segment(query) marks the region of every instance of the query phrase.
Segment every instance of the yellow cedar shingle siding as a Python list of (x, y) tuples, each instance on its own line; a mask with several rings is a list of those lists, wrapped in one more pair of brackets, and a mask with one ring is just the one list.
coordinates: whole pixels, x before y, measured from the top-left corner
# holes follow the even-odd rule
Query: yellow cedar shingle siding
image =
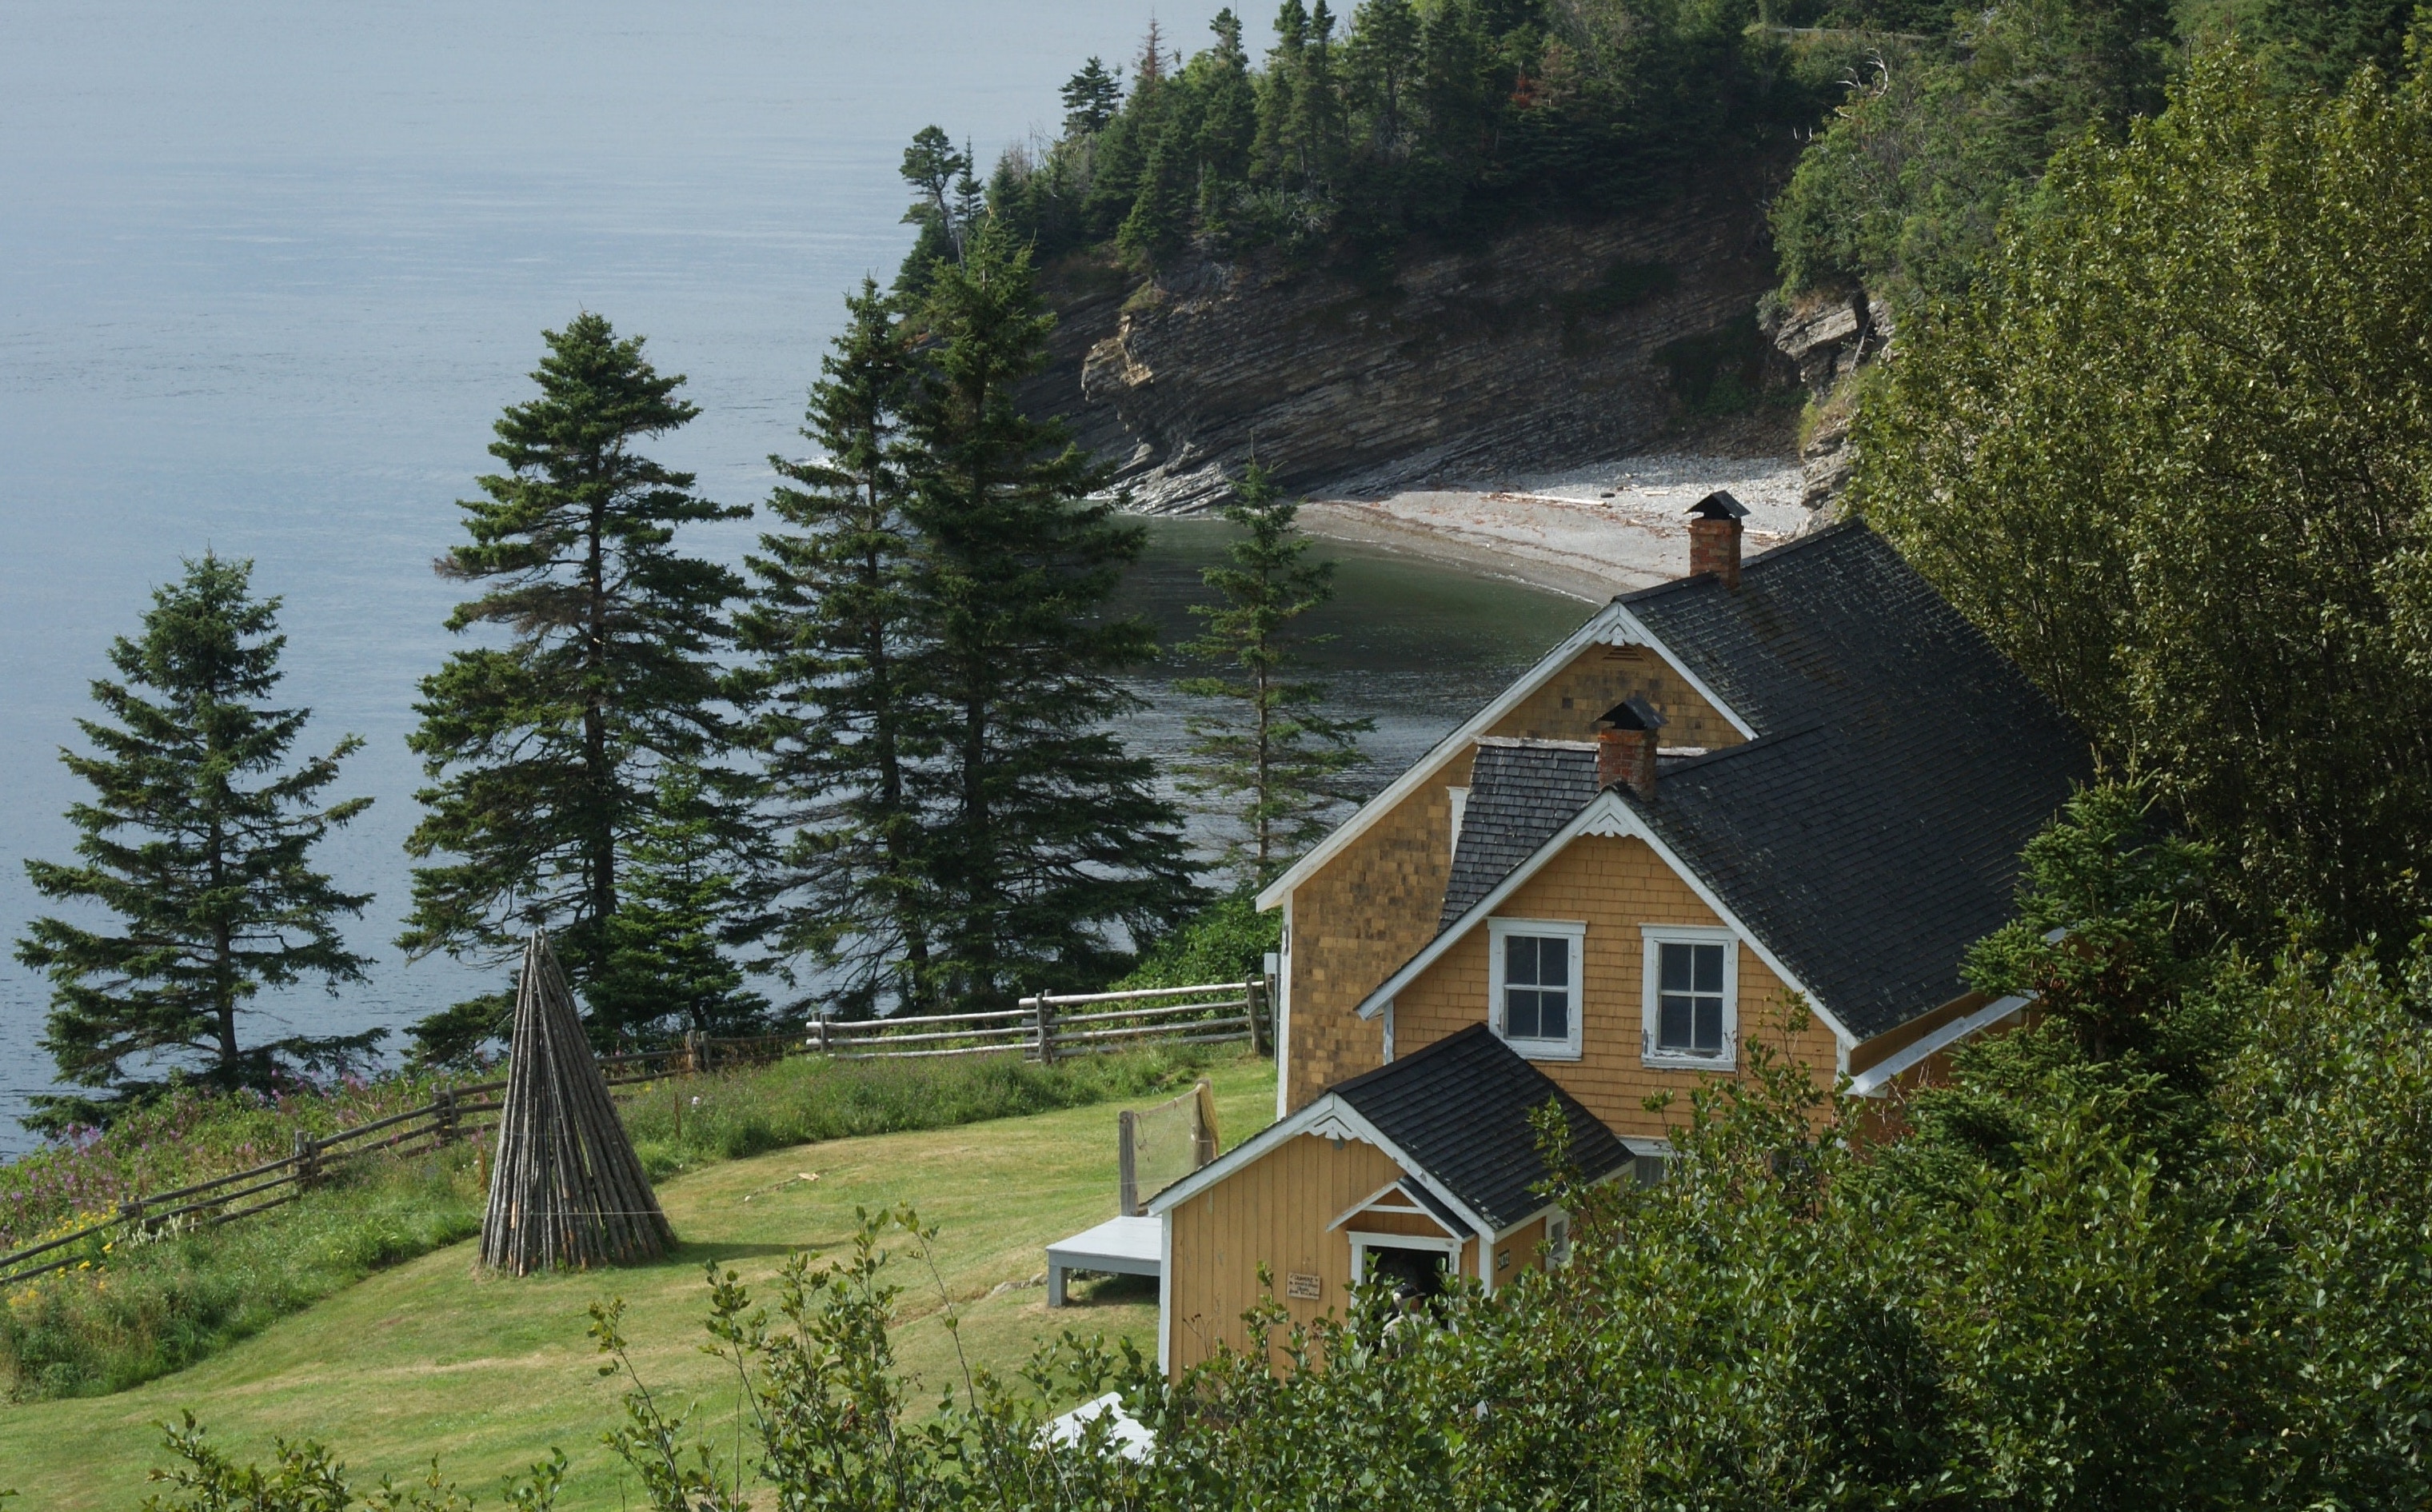
[[(1537, 1067), (1619, 1134), (1660, 1138), (1685, 1109), (1651, 1114), (1642, 1104), (1647, 1095), (1667, 1090), (1685, 1097), (1702, 1072), (1646, 1067), (1642, 1061), (1643, 924), (1714, 926), (1722, 922), (1640, 839), (1585, 836), (1576, 839), (1495, 911), (1496, 917), (1577, 921), (1586, 924), (1579, 987), (1582, 1053), (1579, 1061), (1540, 1060)], [(1402, 1056), (1488, 1017), (1490, 930), (1482, 922), (1395, 997), (1395, 1051)], [(1786, 996), (1780, 981), (1743, 942), (1737, 963), (1739, 1036), (1743, 1044), (1759, 1034), (1782, 1045), (1778, 1020)], [(1811, 1016), (1784, 1048), (1828, 1087), (1836, 1073), (1837, 1045), (1830, 1031)]]
[[(1473, 750), (1465, 748), (1444, 757), (1439, 770), (1373, 822), (1292, 895), (1290, 1050), (1285, 1107), (1296, 1110), (1334, 1084), (1381, 1065), (1381, 1024), (1357, 1018), (1358, 1003), (1431, 939), (1451, 867), (1450, 788), (1468, 785)], [(1663, 740), (1666, 746), (1722, 746), (1741, 739), (1731, 725), (1654, 653), (1643, 647), (1589, 647), (1487, 732), (1496, 737), (1593, 740), (1596, 716), (1634, 693), (1647, 697), (1667, 719)]]

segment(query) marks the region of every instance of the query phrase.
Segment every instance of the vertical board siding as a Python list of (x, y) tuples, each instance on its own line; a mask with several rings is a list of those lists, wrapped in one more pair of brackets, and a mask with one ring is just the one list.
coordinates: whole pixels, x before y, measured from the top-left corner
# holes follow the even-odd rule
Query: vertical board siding
[[(1290, 1050), (1284, 1102), (1287, 1111), (1305, 1105), (1329, 1086), (1382, 1064), (1381, 1024), (1357, 1018), (1358, 1003), (1433, 938), (1450, 870), (1451, 815), (1447, 788), (1469, 784), (1474, 748), (1444, 756), (1426, 781), (1374, 822), (1292, 894)], [(1738, 733), (1651, 649), (1597, 646), (1585, 649), (1485, 733), (1498, 737), (1593, 740), (1596, 716), (1634, 693), (1646, 698), (1666, 716), (1665, 746), (1719, 746), (1739, 742)]]
[[(1721, 922), (1644, 842), (1632, 837), (1584, 836), (1575, 841), (1495, 911), (1497, 917), (1584, 921), (1579, 1001), (1583, 1039), (1579, 1061), (1539, 1060), (1538, 1067), (1618, 1134), (1659, 1138), (1681, 1113), (1651, 1114), (1642, 1103), (1652, 1093), (1686, 1094), (1708, 1072), (1647, 1067), (1642, 1060), (1643, 946), (1640, 924), (1714, 926)], [(1481, 924), (1395, 997), (1396, 1054), (1406, 1054), (1488, 1017), (1489, 930)], [(1820, 1084), (1830, 1086), (1836, 1070), (1836, 1044), (1830, 1031), (1813, 1017), (1784, 1042), (1778, 1023), (1786, 996), (1780, 981), (1745, 944), (1739, 948), (1737, 1013), (1741, 1043), (1763, 1036), (1809, 1067)]]
[[(1351, 1248), (1344, 1229), (1326, 1229), (1333, 1218), (1402, 1174), (1398, 1166), (1373, 1146), (1348, 1140), (1339, 1151), (1327, 1138), (1311, 1134), (1296, 1137), (1174, 1210), (1169, 1369), (1174, 1375), (1209, 1358), (1222, 1344), (1242, 1352), (1253, 1348), (1241, 1315), (1259, 1302), (1258, 1265), (1269, 1265), (1275, 1295), (1297, 1322), (1309, 1323), (1330, 1312), (1340, 1315), (1348, 1298)], [(1314, 1301), (1286, 1298), (1287, 1276), (1295, 1271), (1319, 1275), (1322, 1294)]]

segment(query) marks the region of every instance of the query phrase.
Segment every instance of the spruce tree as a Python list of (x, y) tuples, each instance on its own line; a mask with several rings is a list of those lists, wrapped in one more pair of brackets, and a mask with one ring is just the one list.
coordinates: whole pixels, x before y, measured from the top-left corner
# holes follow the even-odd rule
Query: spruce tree
[(654, 810), (631, 842), (624, 895), (604, 933), (607, 963), (589, 991), (594, 1015), (635, 1033), (689, 1030), (728, 1036), (757, 1034), (769, 1029), (767, 1000), (745, 987), (745, 974), (724, 947), (741, 914), (747, 856), (738, 845), (727, 807), (708, 789), (697, 768), (674, 766), (661, 773)]
[(761, 536), (762, 553), (747, 559), (755, 581), (753, 601), (736, 622), (765, 709), (755, 727), (769, 805), (786, 837), (764, 880), (763, 930), (784, 957), (804, 958), (836, 984), (831, 999), (848, 1016), (919, 1005), (929, 980), (923, 882), (924, 823), (912, 770), (937, 746), (918, 708), (930, 639), (910, 587), (916, 538), (906, 518), (901, 428), (910, 374), (906, 337), (884, 294), (867, 278), (812, 394), (802, 435), (819, 450), (816, 461), (770, 460), (783, 479), (768, 508), (790, 529)]
[(1016, 407), (1017, 386), (1044, 364), (1050, 316), (1035, 290), (1029, 254), (984, 220), (960, 268), (940, 263), (921, 315), (925, 362), (907, 409), (908, 518), (920, 536), (910, 586), (935, 642), (922, 705), (940, 749), (921, 786), (946, 813), (928, 832), (932, 971), (945, 994), (972, 1007), (1005, 1001), (1024, 987), (1086, 985), (1113, 976), (1123, 959), (1118, 932), (1144, 940), (1186, 916), (1197, 900), (1174, 810), (1157, 791), (1153, 764), (1127, 751), (1106, 723), (1140, 704), (1118, 680), (1155, 653), (1144, 621), (1107, 618), (1104, 608), (1144, 538), (1100, 497), (1110, 472), (1072, 443), (1059, 422), (1032, 420)]
[[(482, 497), (460, 502), (469, 538), (437, 562), (441, 576), (481, 587), (449, 616), (450, 630), (495, 627), (505, 643), (459, 651), (421, 685), (420, 725), (408, 738), (433, 784), (416, 795), (428, 812), (407, 841), (415, 867), (413, 909), (399, 945), (416, 955), (435, 950), (503, 965), (528, 929), (549, 927), (572, 982), (586, 988), (602, 968), (605, 930), (617, 912), (624, 850), (653, 814), (658, 772), (668, 764), (703, 764), (731, 741), (716, 654), (728, 638), (720, 610), (741, 588), (733, 571), (673, 549), (680, 526), (748, 515), (694, 494), (692, 478), (643, 456), (637, 444), (681, 428), (699, 412), (643, 356), (641, 338), (618, 339), (607, 319), (586, 312), (546, 339), (536, 398), (506, 409), (489, 450), (510, 470), (479, 479)], [(457, 1057), (497, 1031), (505, 1000), (485, 997), (427, 1020), (415, 1032), (426, 1055)], [(737, 798), (734, 774), (704, 766), (704, 783), (723, 802)], [(595, 1028), (609, 1037), (622, 1027), (595, 1014)]]
[(350, 1036), (290, 1036), (249, 1044), (240, 1033), (260, 991), (316, 977), (329, 988), (363, 980), (367, 959), (345, 949), (338, 919), (361, 913), (371, 897), (343, 892), (311, 864), (313, 847), (369, 805), (367, 797), (319, 807), (319, 796), (361, 740), (346, 735), (325, 756), (288, 763), (310, 711), (269, 707), (286, 638), (275, 630), (279, 600), (249, 596), (250, 563), (205, 556), (176, 584), (156, 590), (138, 639), (117, 638), (108, 654), (120, 678), (91, 684), (105, 717), (77, 721), (93, 754), (62, 751), (61, 760), (93, 793), (66, 815), (79, 833), (76, 864), (27, 861), (28, 879), (42, 896), (115, 915), (114, 930), (41, 916), (16, 945), (19, 961), (50, 976), (54, 993), (43, 1041), (63, 1083), (104, 1095), (38, 1095), (26, 1126), (45, 1133), (104, 1121), (116, 1110), (160, 1091), (165, 1075), (190, 1074), (213, 1086), (266, 1089), (296, 1074), (346, 1069), (367, 1056), (381, 1032)]
[(1113, 117), (1122, 101), (1121, 70), (1107, 70), (1100, 58), (1092, 55), (1062, 88), (1061, 98), (1067, 111), (1064, 124), (1065, 134), (1072, 137), (1090, 136), (1104, 127)]
[(1297, 503), (1286, 500), (1255, 461), (1245, 470), (1223, 516), (1246, 532), (1228, 550), (1228, 565), (1207, 568), (1202, 579), (1223, 596), (1221, 604), (1191, 606), (1207, 622), (1205, 634), (1177, 647), (1183, 655), (1225, 664), (1224, 673), (1177, 680), (1177, 692), (1230, 705), (1224, 714), (1191, 718), (1191, 769), (1185, 789), (1208, 796), (1240, 827), (1224, 858), (1249, 886), (1260, 885), (1326, 832), (1329, 811), (1349, 798), (1341, 780), (1365, 760), (1356, 742), (1374, 721), (1333, 719), (1321, 712), (1325, 684), (1286, 675), (1306, 664), (1295, 647), (1314, 641), (1292, 634), (1291, 623), (1333, 597), (1334, 563), (1306, 560), (1312, 542), (1296, 529)]

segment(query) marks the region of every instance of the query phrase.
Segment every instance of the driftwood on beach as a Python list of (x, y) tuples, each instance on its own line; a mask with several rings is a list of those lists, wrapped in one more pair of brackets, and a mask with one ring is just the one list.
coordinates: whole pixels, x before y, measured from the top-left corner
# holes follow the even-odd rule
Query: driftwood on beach
[(536, 931), (528, 943), (515, 1012), (509, 1082), (500, 1117), (481, 1252), (483, 1267), (523, 1275), (538, 1269), (643, 1260), (664, 1254), (675, 1238), (615, 1108), (606, 1083), (583, 1030), (569, 988), (544, 934)]

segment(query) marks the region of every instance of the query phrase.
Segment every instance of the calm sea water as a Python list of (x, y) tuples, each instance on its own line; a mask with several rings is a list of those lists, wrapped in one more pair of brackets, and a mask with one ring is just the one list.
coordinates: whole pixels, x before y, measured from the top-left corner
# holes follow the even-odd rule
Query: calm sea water
[[(72, 833), (58, 815), (77, 791), (58, 764), (110, 636), (132, 629), (153, 587), (206, 548), (256, 560), (258, 588), (284, 597), (289, 697), (316, 711), (312, 741), (364, 735), (340, 789), (378, 802), (326, 855), (343, 882), (379, 895), (353, 937), (380, 959), (368, 986), (267, 1004), (283, 1021), (319, 1033), (402, 1023), (464, 995), (478, 975), (445, 960), (406, 964), (386, 944), (401, 910), (416, 771), (402, 743), (415, 684), (450, 648), (440, 623), (453, 596), (427, 566), (450, 539), (498, 408), (525, 396), (541, 330), (588, 308), (645, 334), (662, 369), (684, 372), (704, 417), (659, 449), (722, 500), (762, 496), (768, 452), (794, 450), (802, 397), (853, 281), (890, 273), (908, 243), (896, 164), (910, 134), (932, 121), (971, 139), (983, 158), (1053, 122), (1056, 86), (1089, 54), (1128, 58), (1153, 9), (1144, 0), (1067, 0), (1029, 7), (952, 0), (530, 4), (510, 0), (190, 5), (32, 0), (0, 8), (0, 927), (12, 938), (37, 906), (18, 860), (67, 854)], [(1324, 657), (1351, 704), (1379, 717), (1378, 771), (1393, 770), (1579, 615), (1576, 605), (1416, 563), (1351, 554)], [(49, 1070), (37, 1046), (43, 984), (14, 963), (0, 964), (0, 1155), (25, 1147), (11, 1117)], [(1171, 625), (1222, 540), (1205, 522), (1161, 524), (1133, 599)], [(1195, 48), (1213, 3), (1155, 6), (1167, 35)], [(1175, 744), (1170, 699), (1130, 730), (1160, 751)], [(698, 548), (731, 559), (749, 542), (748, 525), (702, 534)]]

